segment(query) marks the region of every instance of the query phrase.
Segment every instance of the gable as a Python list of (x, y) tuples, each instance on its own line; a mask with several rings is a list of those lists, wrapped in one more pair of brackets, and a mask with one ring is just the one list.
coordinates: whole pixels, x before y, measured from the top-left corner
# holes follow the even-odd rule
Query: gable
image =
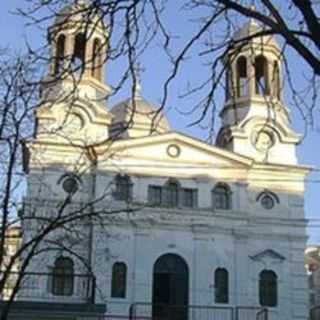
[(127, 169), (133, 173), (142, 173), (146, 175), (175, 176), (184, 177), (189, 176), (217, 176), (234, 177), (237, 170), (245, 174), (252, 164), (252, 160), (221, 149), (217, 147), (178, 133), (170, 133), (161, 135), (135, 139), (117, 141), (113, 143), (100, 159), (101, 166), (105, 163), (112, 161), (113, 164)]

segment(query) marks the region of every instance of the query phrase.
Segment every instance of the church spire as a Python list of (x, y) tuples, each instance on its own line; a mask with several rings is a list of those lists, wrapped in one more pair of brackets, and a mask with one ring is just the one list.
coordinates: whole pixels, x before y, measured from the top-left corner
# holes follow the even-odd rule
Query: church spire
[[(251, 11), (255, 11), (254, 12), (256, 11), (256, 7), (254, 3), (252, 3), (250, 7)], [(250, 23), (255, 23), (255, 19), (252, 17), (250, 17), (249, 20)]]

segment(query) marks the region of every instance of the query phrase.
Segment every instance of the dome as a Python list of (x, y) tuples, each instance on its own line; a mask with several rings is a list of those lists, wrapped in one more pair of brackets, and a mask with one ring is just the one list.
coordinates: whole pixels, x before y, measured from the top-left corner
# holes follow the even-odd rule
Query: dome
[(234, 40), (238, 41), (242, 39), (246, 38), (258, 32), (261, 28), (257, 23), (251, 20), (246, 23), (239, 29), (235, 32), (234, 37), (233, 35)]
[(154, 106), (141, 97), (137, 97), (133, 99), (130, 98), (117, 104), (111, 109), (111, 113), (113, 116), (110, 135), (114, 137), (118, 136), (125, 138), (130, 138), (141, 137), (165, 133), (170, 131), (170, 126), (165, 116), (161, 112), (157, 112), (158, 108)]
[(60, 11), (56, 14), (55, 23), (56, 24), (62, 24), (66, 22), (70, 17), (74, 18), (74, 17), (80, 9), (84, 9), (84, 8), (88, 7), (88, 2), (85, 0), (81, 0), (79, 1), (75, 1), (75, 3), (62, 7)]
[[(238, 42), (242, 40), (242, 39), (246, 39), (255, 34), (261, 31), (263, 31), (263, 28), (252, 19), (250, 19), (250, 20), (234, 33), (233, 39)], [(256, 37), (249, 41), (256, 43), (255, 44), (262, 46), (261, 45), (261, 44), (274, 46), (278, 49), (278, 45), (275, 39), (272, 35), (263, 35), (265, 36)]]
[(90, 9), (91, 8), (89, 2), (86, 0), (79, 0), (72, 3), (74, 4), (67, 5), (61, 8), (61, 9), (58, 13), (57, 11), (56, 17), (54, 23), (55, 26), (60, 26), (71, 20), (74, 23), (84, 22), (84, 19), (93, 24), (97, 24), (99, 27), (101, 24), (101, 20), (98, 15), (95, 11)]

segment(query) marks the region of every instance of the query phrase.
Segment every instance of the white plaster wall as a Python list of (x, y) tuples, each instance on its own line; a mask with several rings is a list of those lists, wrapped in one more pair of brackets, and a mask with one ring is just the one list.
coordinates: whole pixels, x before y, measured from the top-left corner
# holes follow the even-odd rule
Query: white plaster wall
[[(172, 209), (143, 207), (136, 213), (109, 216), (102, 225), (94, 225), (93, 254), (93, 268), (97, 279), (96, 302), (106, 303), (108, 314), (127, 316), (130, 305), (135, 302), (152, 302), (152, 274), (153, 266), (158, 257), (167, 253), (174, 253), (180, 256), (187, 262), (189, 269), (189, 303), (196, 305), (214, 305), (214, 293), (213, 272), (218, 267), (226, 267), (229, 272), (230, 305), (258, 306), (258, 277), (261, 270), (265, 268), (274, 270), (279, 277), (279, 306), (271, 310), (271, 320), (306, 319), (308, 298), (306, 287), (307, 283), (304, 268), (303, 256), (305, 241), (305, 225), (297, 220), (304, 218), (303, 199), (300, 194), (286, 192), (284, 185), (282, 191), (271, 189), (278, 195), (280, 202), (271, 210), (263, 209), (256, 198), (265, 188), (248, 183), (227, 180), (232, 190), (232, 210), (212, 210), (211, 190), (217, 182), (223, 180), (219, 174), (215, 177), (216, 170), (208, 172), (206, 176), (179, 179), (182, 188), (198, 188), (198, 208), (192, 209), (180, 208)], [(28, 194), (26, 201), (45, 214), (52, 212), (53, 203), (65, 195), (57, 181), (66, 170), (62, 167), (58, 169), (45, 171), (32, 170), (28, 183)], [(155, 168), (153, 176), (140, 174), (131, 175), (133, 186), (133, 204), (147, 204), (148, 185), (164, 185), (169, 177), (158, 174)], [(96, 196), (106, 195), (105, 199), (97, 205), (98, 209), (124, 208), (124, 203), (112, 201), (111, 195), (114, 188), (113, 180), (117, 172), (100, 171), (96, 174)], [(117, 261), (125, 262), (128, 268), (127, 283), (127, 295), (125, 299), (115, 299), (110, 297), (112, 264)], [(82, 175), (83, 184), (74, 198), (74, 205), (84, 203), (89, 199), (92, 186), (92, 174)], [(253, 261), (250, 257), (271, 248), (285, 258), (282, 262), (267, 256), (260, 261)], [(55, 256), (48, 254), (48, 259), (34, 260), (30, 270), (48, 270), (48, 265), (53, 265)], [(75, 249), (84, 257), (88, 254), (87, 247)], [(35, 232), (37, 226), (27, 225), (24, 229)], [(36, 204), (44, 202), (42, 207)]]
[[(306, 303), (307, 295), (304, 290), (305, 284), (305, 274), (297, 270), (297, 261), (292, 257), (291, 244), (289, 240), (278, 239), (272, 234), (260, 240), (258, 235), (250, 237), (244, 234), (220, 233), (216, 231), (211, 233), (200, 228), (188, 229), (159, 226), (138, 229), (133, 227), (120, 226), (109, 228), (108, 241), (99, 241), (99, 252), (107, 252), (104, 266), (96, 269), (98, 276), (98, 283), (102, 282), (103, 294), (100, 301), (108, 304), (108, 314), (125, 316), (133, 302), (152, 302), (152, 275), (154, 262), (162, 255), (168, 253), (174, 253), (180, 256), (187, 262), (189, 269), (189, 303), (193, 305), (214, 306), (214, 293), (213, 272), (218, 267), (225, 267), (229, 270), (230, 292), (230, 305), (259, 306), (258, 282), (260, 272), (264, 269), (270, 269), (275, 271), (278, 277), (278, 287), (279, 305), (275, 308), (270, 308), (271, 319), (307, 319), (301, 316), (307, 308)], [(115, 299), (110, 297), (112, 264), (118, 261), (126, 262), (128, 269), (128, 287), (126, 299)], [(250, 256), (270, 248), (284, 256), (285, 260), (280, 260), (269, 257), (264, 257), (256, 261), (252, 260)], [(304, 246), (302, 241), (299, 246)], [(103, 232), (99, 235), (104, 237)]]

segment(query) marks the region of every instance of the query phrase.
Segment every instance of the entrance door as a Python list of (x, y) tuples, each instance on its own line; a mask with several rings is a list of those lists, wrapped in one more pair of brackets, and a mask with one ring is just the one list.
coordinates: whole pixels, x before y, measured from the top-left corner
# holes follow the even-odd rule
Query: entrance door
[(184, 259), (177, 255), (173, 254), (165, 254), (157, 259), (154, 266), (153, 275), (153, 307), (152, 311), (154, 320), (187, 320), (188, 293), (189, 289), (189, 283), (188, 267)]

